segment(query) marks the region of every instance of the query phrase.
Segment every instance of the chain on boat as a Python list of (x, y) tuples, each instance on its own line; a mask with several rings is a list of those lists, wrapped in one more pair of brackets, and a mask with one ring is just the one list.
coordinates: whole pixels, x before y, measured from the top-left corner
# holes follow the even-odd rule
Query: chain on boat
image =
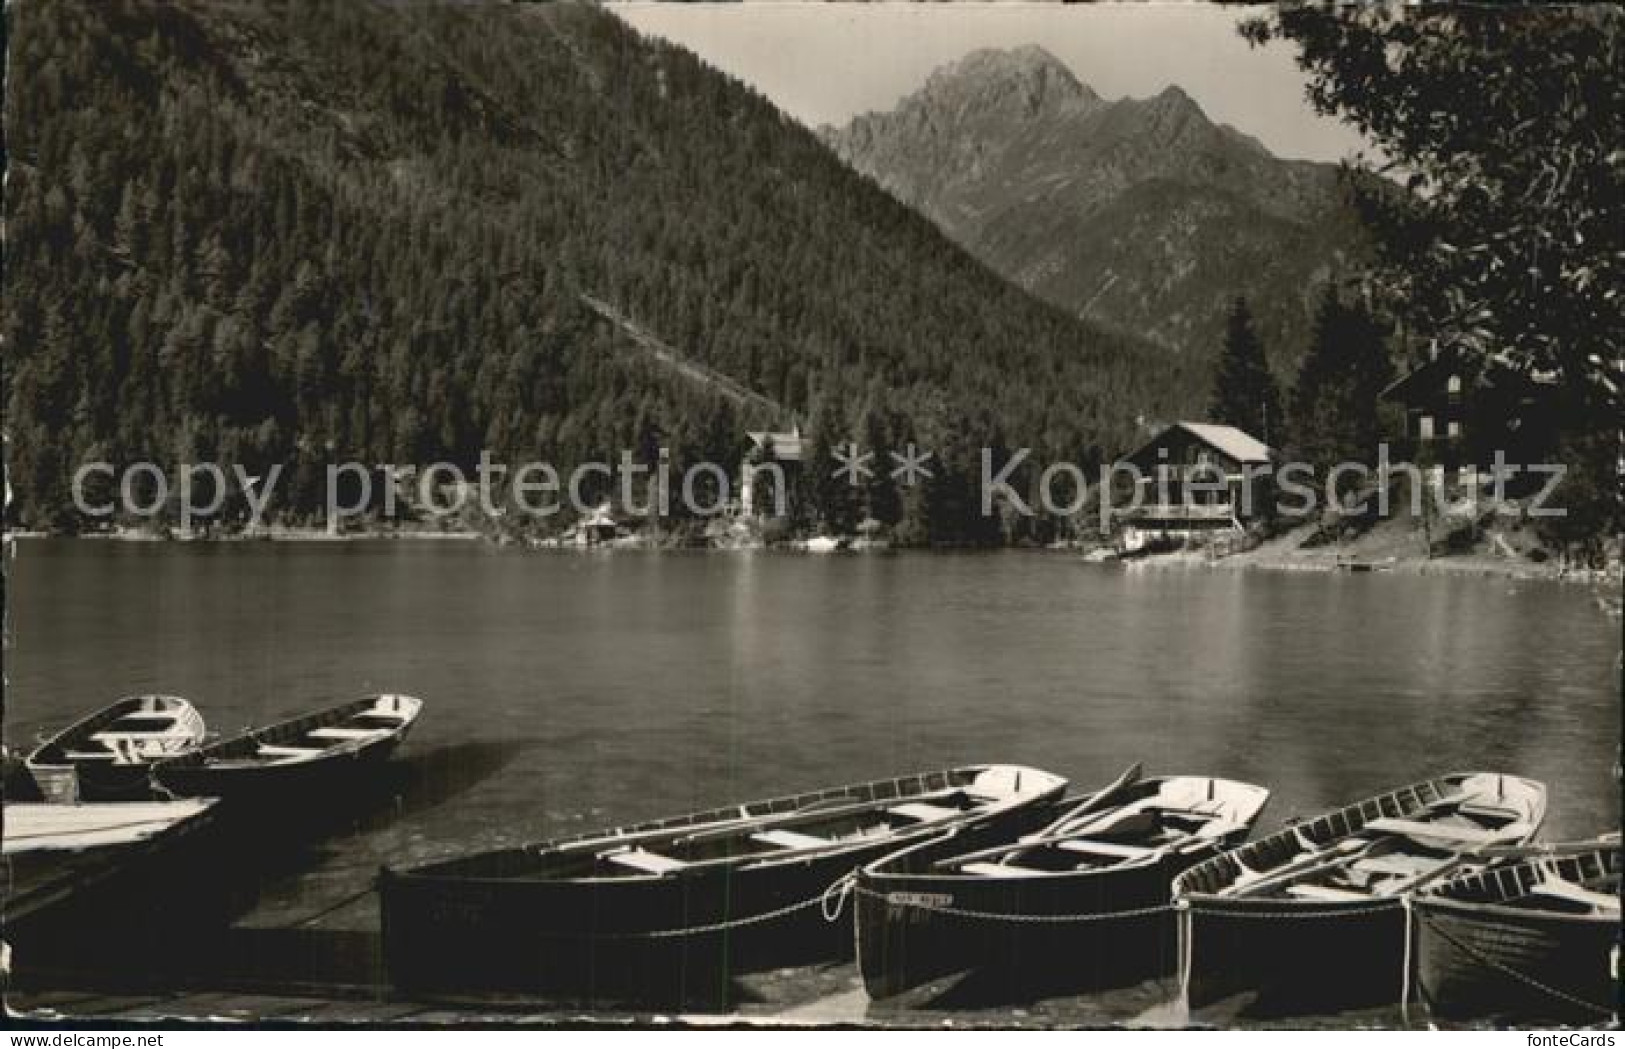
[(898, 906), (947, 915), (981, 920), (1004, 921), (1015, 923), (1075, 923), (1124, 919), (1168, 912), (1176, 908), (1171, 902), (1117, 911), (1068, 914), (1022, 914), (981, 911), (955, 907), (899, 894), (886, 893), (861, 887), (853, 887), (855, 893), (885, 902), (891, 906)]
[(1616, 1015), (1615, 1010), (1578, 997), (1551, 986), (1525, 973), (1520, 972), (1479, 951), (1471, 945), (1451, 935), (1423, 912), (1412, 911), (1418, 924), (1427, 921), (1429, 929), (1447, 943), (1479, 962), (1521, 983), (1545, 994), (1551, 998), (1610, 1018)]
[(597, 932), (582, 934), (590, 938), (604, 940), (668, 939), (712, 934), (775, 921), (817, 906), (826, 922), (833, 923), (839, 919), (844, 909), (846, 899), (855, 884), (855, 876), (848, 874), (833, 882), (817, 895), (770, 911), (738, 918), (730, 918), (695, 926), (625, 932)]

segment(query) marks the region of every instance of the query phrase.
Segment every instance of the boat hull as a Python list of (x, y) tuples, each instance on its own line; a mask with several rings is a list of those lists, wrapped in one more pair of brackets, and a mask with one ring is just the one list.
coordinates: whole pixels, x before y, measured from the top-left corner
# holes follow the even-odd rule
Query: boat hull
[[(998, 877), (878, 872), (872, 867), (860, 873), (855, 900), (860, 970), (869, 996), (880, 1001), (937, 981), (952, 979), (951, 996), (972, 1005), (1014, 1002), (1123, 986), (1176, 971), (1176, 924), (1169, 904), (1171, 882), (1180, 871), (1218, 851), (1214, 849), (1141, 866), (1038, 877)], [(917, 867), (974, 847), (961, 837), (931, 841), (908, 860)]]
[[(852, 839), (834, 850), (814, 850), (781, 858), (746, 857), (665, 875), (622, 877), (505, 877), (491, 874), (481, 856), (404, 872), (384, 869), (379, 884), (384, 958), (393, 985), (414, 998), (481, 1001), (494, 995), (601, 1004), (720, 1005), (736, 997), (735, 976), (768, 969), (849, 959), (855, 949), (846, 878), (859, 867), (912, 842), (940, 833), (940, 829)], [(968, 817), (965, 825), (1016, 835), (1048, 822), (1066, 781), (1052, 777), (1048, 786), (1009, 806)], [(813, 794), (681, 817), (587, 836), (588, 842), (692, 828), (700, 830), (750, 809), (760, 814), (793, 810), (820, 796)], [(824, 791), (825, 800), (850, 797), (903, 803), (914, 789), (934, 789), (952, 782), (945, 772)], [(523, 864), (526, 856), (570, 847), (568, 840), (502, 853)]]
[[(236, 807), (245, 805), (286, 807), (296, 801), (321, 801), (326, 808), (344, 799), (340, 797), (377, 781), (379, 770), (409, 734), (421, 712), (423, 703), (414, 697), (390, 694), (363, 698), (245, 733), (154, 766), (154, 777), (162, 788), (176, 796), (221, 798)], [(367, 728), (354, 727), (364, 721)]]
[(1461, 803), (1464, 791), (1478, 791), (1504, 802), (1508, 821), (1500, 839), (1483, 836), (1479, 841), (1518, 845), (1536, 834), (1545, 813), (1545, 788), (1540, 783), (1498, 773), (1458, 773), (1412, 784), (1300, 822), (1195, 866), (1178, 878), (1173, 892), (1186, 912), (1182, 922), (1187, 960), (1185, 994), (1190, 1008), (1199, 1009), (1243, 992), (1255, 995), (1247, 1010), (1253, 1015), (1287, 1015), (1364, 1008), (1398, 1002), (1405, 992), (1407, 916), (1400, 894), (1370, 894), (1339, 898), (1233, 894), (1236, 886), (1249, 871), (1257, 878), (1288, 869), (1306, 855), (1324, 854), (1357, 837), (1382, 820), (1398, 822)]
[(1249, 1011), (1259, 1015), (1331, 1012), (1370, 1007), (1398, 1001), (1403, 993), (1406, 914), (1399, 900), (1333, 904), (1311, 901), (1205, 899), (1192, 902), (1184, 919), (1189, 954), (1186, 999), (1192, 1009), (1199, 1009), (1241, 993), (1256, 993)]
[(769, 968), (846, 959), (852, 952), (851, 918), (831, 892), (826, 919), (823, 895), (870, 853), (855, 853), (769, 870), (712, 872), (678, 879), (546, 883), (448, 881), (384, 871), (380, 879), (381, 926), (387, 968), (394, 986), (413, 996), (457, 999), (509, 994), (594, 1002), (637, 1000), (682, 1003), (722, 1002), (732, 997), (732, 976)]
[(1522, 1021), (1594, 1023), (1617, 1015), (1620, 991), (1610, 967), (1620, 937), (1617, 923), (1564, 915), (1510, 913), (1504, 908), (1491, 913), (1457, 901), (1421, 899), (1414, 904), (1418, 992), (1437, 1015), (1449, 1017), (1512, 1017)]
[(313, 798), (336, 791), (346, 791), (369, 780), (389, 759), (405, 738), (403, 732), (372, 744), (305, 762), (220, 768), (204, 764), (171, 763), (158, 766), (156, 776), (162, 787), (179, 797), (213, 797), (239, 805), (285, 804), (292, 798)]
[[(158, 763), (201, 746), (205, 730), (203, 719), (189, 702), (178, 696), (127, 696), (69, 726), (30, 754), (25, 765), (44, 801), (61, 804), (153, 800), (152, 771)], [(145, 717), (171, 720), (170, 732), (133, 737), (119, 730), (120, 720)], [(118, 761), (92, 759), (72, 752), (76, 749), (99, 749), (102, 759), (107, 757), (107, 749), (97, 742), (105, 733), (121, 737), (125, 747)]]
[(36, 765), (29, 770), (44, 800), (57, 803), (131, 801), (146, 800), (154, 797), (151, 775), (152, 763), (100, 767), (88, 764), (54, 766)]

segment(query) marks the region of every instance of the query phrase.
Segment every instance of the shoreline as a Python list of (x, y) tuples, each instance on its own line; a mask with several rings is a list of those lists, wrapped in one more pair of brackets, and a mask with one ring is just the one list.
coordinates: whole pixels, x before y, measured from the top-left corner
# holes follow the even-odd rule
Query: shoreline
[[(1583, 584), (1621, 583), (1623, 577), (1617, 561), (1602, 569), (1572, 567), (1555, 560), (1542, 562), (1481, 553), (1455, 554), (1429, 558), (1413, 555), (1364, 560), (1345, 553), (1252, 550), (1216, 558), (1201, 552), (1182, 551), (1126, 557), (1098, 557), (1079, 547), (1054, 545), (1039, 547), (1000, 547), (978, 552), (994, 553), (1008, 551), (1071, 557), (1084, 564), (1109, 566), (1131, 571), (1207, 570), (1326, 574), (1380, 574), (1471, 577)], [(58, 535), (37, 531), (11, 531), (1, 536), (7, 544), (23, 539), (57, 539), (139, 543), (329, 543), (383, 541), (471, 542), (492, 539), (482, 532), (462, 530), (367, 530), (334, 534), (320, 528), (277, 528), (265, 532), (191, 536), (165, 536), (133, 531)], [(631, 550), (645, 552), (780, 552), (825, 557), (833, 555), (890, 552), (965, 553), (958, 548), (900, 547), (878, 543), (834, 551), (808, 548), (806, 543), (682, 546), (624, 540), (587, 546), (564, 543), (523, 544), (526, 549), (552, 553), (598, 553)], [(497, 540), (496, 545), (520, 545)]]
[(0, 538), (7, 543), (22, 539), (80, 540), (104, 542), (175, 544), (281, 542), (318, 543), (378, 540), (451, 540), (464, 541), (484, 539), (486, 535), (475, 531), (447, 530), (390, 530), (376, 529), (334, 533), (323, 528), (280, 527), (256, 532), (237, 532), (202, 535), (164, 535), (136, 530), (60, 534), (34, 530), (7, 531)]
[(1583, 584), (1620, 583), (1622, 576), (1618, 565), (1602, 569), (1577, 568), (1553, 562), (1518, 561), (1475, 554), (1396, 558), (1377, 561), (1339, 560), (1336, 556), (1273, 554), (1257, 557), (1244, 553), (1215, 559), (1202, 554), (1178, 552), (1143, 556), (1116, 562), (1136, 570), (1186, 570), (1201, 569), (1235, 572), (1246, 571), (1327, 575), (1386, 574), (1409, 576), (1452, 576)]

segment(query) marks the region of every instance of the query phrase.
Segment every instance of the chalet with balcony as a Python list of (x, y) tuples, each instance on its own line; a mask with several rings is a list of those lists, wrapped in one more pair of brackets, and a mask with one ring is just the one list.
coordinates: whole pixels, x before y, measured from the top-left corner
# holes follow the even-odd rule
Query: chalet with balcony
[(1251, 435), (1233, 426), (1185, 421), (1167, 427), (1119, 464), (1134, 468), (1136, 491), (1117, 495), (1122, 509), (1117, 516), (1126, 546), (1133, 548), (1154, 540), (1191, 540), (1244, 531), (1248, 522), (1264, 513), (1268, 474), (1279, 457), (1272, 449)]

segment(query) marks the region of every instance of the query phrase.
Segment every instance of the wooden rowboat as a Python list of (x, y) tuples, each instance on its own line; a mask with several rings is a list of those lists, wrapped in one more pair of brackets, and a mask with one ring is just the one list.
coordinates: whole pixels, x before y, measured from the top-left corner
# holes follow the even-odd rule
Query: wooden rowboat
[(1546, 790), (1539, 782), (1491, 772), (1446, 775), (1390, 791), (1306, 821), (1213, 858), (1184, 872), (1174, 883), (1175, 898), (1186, 910), (1187, 1002), (1195, 1008), (1242, 991), (1257, 991), (1257, 1012), (1329, 1011), (1395, 1002), (1401, 997), (1405, 960), (1405, 898), (1430, 881), (1486, 859), (1496, 847), (1526, 843), (1537, 832), (1546, 812)]
[(381, 874), (380, 895), (385, 962), (394, 985), (416, 997), (461, 998), (504, 992), (596, 1001), (714, 1002), (731, 998), (734, 975), (782, 965), (841, 959), (853, 949), (850, 920), (840, 920), (842, 881), (857, 867), (904, 844), (965, 825), (1009, 824), (1018, 831), (1040, 825), (1067, 782), (1058, 776), (1017, 765), (970, 766), (844, 786), (637, 824)]
[(353, 701), (244, 733), (158, 764), (153, 771), (161, 787), (180, 797), (216, 797), (235, 801), (284, 802), (290, 795), (324, 791), (375, 768), (392, 754), (421, 714), (422, 701), (412, 696), (384, 694)]
[(1522, 1022), (1597, 1023), (1617, 1015), (1618, 1005), (1617, 953), (1620, 933), (1621, 841), (1618, 833), (1594, 840), (1561, 846), (1531, 846), (1527, 856), (1433, 884), (1412, 900), (1418, 991), (1437, 1015)]
[(5, 803), (3, 855), (8, 871), (4, 896), (4, 910), (8, 929), (32, 920), (36, 915), (109, 882), (204, 827), (214, 803), (211, 799), (191, 799), (182, 801), (67, 804), (49, 803)]
[(893, 853), (862, 868), (858, 876), (856, 906), (860, 967), (869, 996), (878, 1000), (952, 976), (954, 994), (984, 1005), (1124, 985), (1173, 971), (1175, 923), (1169, 903), (1171, 881), (1181, 871), (1244, 839), (1270, 796), (1264, 788), (1229, 780), (1188, 776), (1139, 778), (1137, 767), (1116, 784), (1087, 797), (1037, 833), (987, 844), (987, 835), (950, 833)]
[(166, 695), (134, 695), (123, 698), (69, 726), (37, 748), (25, 762), (45, 801), (63, 803), (141, 799), (151, 796), (150, 772), (154, 763), (192, 751), (203, 743), (206, 733), (203, 718), (187, 699)]

